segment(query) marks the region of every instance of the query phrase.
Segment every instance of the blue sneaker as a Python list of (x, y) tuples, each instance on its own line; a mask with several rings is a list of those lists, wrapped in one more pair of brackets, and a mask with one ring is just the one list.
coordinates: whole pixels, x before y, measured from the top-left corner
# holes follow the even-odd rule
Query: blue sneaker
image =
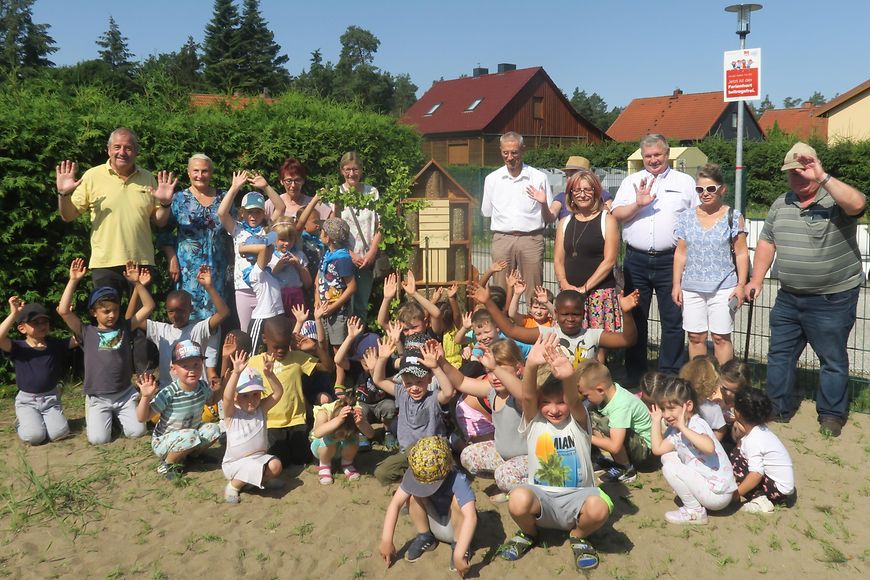
[(501, 548), (500, 553), (502, 558), (509, 561), (515, 561), (519, 559), (529, 551), (533, 547), (536, 542), (536, 538), (529, 536), (521, 531), (517, 531), (515, 535), (505, 544)]
[(426, 533), (418, 534), (412, 541), (405, 554), (405, 560), (409, 562), (415, 562), (420, 559), (425, 552), (433, 550), (438, 543), (431, 531)]
[(358, 436), (358, 450), (361, 452), (367, 452), (371, 450), (371, 443), (369, 439), (364, 435), (360, 433)]
[(392, 433), (386, 431), (383, 444), (387, 451), (395, 451), (399, 449), (399, 444), (396, 436)]
[(575, 563), (576, 569), (579, 571), (591, 570), (597, 567), (599, 563), (599, 557), (597, 551), (584, 539), (572, 537), (570, 543)]

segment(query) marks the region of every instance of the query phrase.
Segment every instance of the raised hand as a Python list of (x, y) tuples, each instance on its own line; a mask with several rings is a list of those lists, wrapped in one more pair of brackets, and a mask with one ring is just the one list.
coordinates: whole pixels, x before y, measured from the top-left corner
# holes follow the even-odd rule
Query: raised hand
[(444, 296), (445, 291), (443, 287), (439, 287), (435, 289), (430, 297), (430, 301), (435, 304), (441, 301)]
[(146, 372), (138, 375), (136, 382), (142, 396), (149, 399), (153, 398), (157, 393), (159, 389), (159, 386), (153, 374)]
[(799, 155), (796, 160), (804, 166), (804, 169), (797, 168), (795, 171), (806, 179), (810, 179), (817, 182), (822, 180), (825, 175), (825, 171), (823, 168), (821, 163), (817, 157), (809, 155)]
[(686, 419), (686, 415), (688, 402), (678, 406), (678, 410), (675, 417), (675, 425), (678, 429), (682, 431), (687, 428)]
[(76, 180), (75, 175), (77, 167), (76, 163), (68, 160), (60, 162), (56, 167), (56, 184), (57, 192), (63, 195), (70, 195), (81, 183), (82, 179)]
[(249, 358), (248, 353), (242, 350), (238, 350), (233, 353), (230, 358), (233, 366), (233, 371), (240, 373), (247, 367), (248, 360)]
[(386, 278), (384, 282), (383, 293), (384, 298), (390, 300), (394, 299), (397, 295), (398, 291), (398, 278), (396, 273), (390, 273)]
[(624, 313), (630, 312), (632, 310), (638, 305), (639, 301), (639, 290), (635, 290), (626, 296), (624, 291), (620, 293), (619, 298), (619, 302), (620, 306)]
[(254, 173), (248, 176), (248, 182), (254, 187), (258, 189), (264, 189), (268, 187), (268, 183), (266, 179), (262, 175), (258, 173)]
[(548, 347), (553, 346), (557, 346), (557, 338), (555, 332), (547, 332), (549, 333), (539, 335), (537, 340), (532, 347), (527, 357), (526, 362), (526, 366), (540, 366), (546, 362), (545, 354)]
[(26, 303), (16, 295), (10, 297), (8, 301), (10, 306), (10, 312), (14, 319), (17, 317), (23, 309)]
[(146, 266), (140, 266), (138, 276), (138, 282), (147, 288), (151, 284), (152, 280), (152, 276), (151, 269)]
[(486, 346), (481, 345), (482, 354), (478, 358), (478, 360), (483, 366), (487, 371), (492, 371), (496, 368), (497, 364), (490, 348)]
[(416, 294), (416, 280), (412, 270), (408, 270), (405, 277), (404, 281), (402, 283), (402, 287), (406, 294), (411, 295)]
[(233, 172), (230, 190), (236, 192), (244, 186), (248, 182), (249, 176), (247, 171), (243, 170), (239, 172)]
[(655, 183), (656, 177), (655, 175), (651, 180), (645, 177), (641, 179), (639, 185), (633, 185), (636, 193), (636, 204), (640, 207), (644, 207), (652, 203), (656, 198), (652, 191), (653, 184)]
[(657, 425), (661, 425), (663, 414), (661, 409), (656, 404), (652, 404), (650, 408), (650, 413), (653, 424)]
[(507, 260), (501, 260), (491, 264), (488, 271), (495, 272), (500, 272), (506, 269), (508, 265)]
[(274, 374), (274, 365), (276, 361), (275, 355), (267, 352), (263, 354), (263, 374), (267, 376)]
[(395, 320), (391, 320), (388, 324), (386, 330), (387, 337), (395, 344), (397, 344), (401, 341), (402, 329), (401, 323)]
[(506, 277), (506, 284), (507, 288), (513, 288), (516, 284), (522, 277), (518, 269), (513, 269)]
[(157, 173), (158, 187), (155, 189), (151, 188), (151, 192), (154, 198), (161, 204), (168, 204), (172, 200), (178, 180), (171, 172), (165, 171), (161, 171)]
[(83, 258), (75, 258), (71, 263), (69, 272), (69, 276), (70, 280), (80, 281), (87, 273), (87, 269), (85, 266), (85, 262)]
[(316, 306), (314, 310), (314, 319), (316, 320), (321, 319), (330, 315), (332, 310), (332, 303), (326, 302), (322, 302)]
[(125, 265), (124, 277), (130, 284), (134, 284), (138, 282), (139, 276), (139, 264), (131, 260), (128, 260)]
[(347, 327), (347, 333), (349, 337), (354, 338), (358, 336), (362, 333), (363, 329), (363, 325), (360, 319), (355, 316), (349, 317), (346, 323)]
[(362, 359), (366, 368), (370, 370), (374, 368), (377, 362), (378, 356), (378, 348), (373, 347), (366, 350), (363, 355)]
[(212, 276), (211, 268), (206, 265), (201, 265), (197, 274), (196, 280), (203, 288), (207, 288), (211, 287), (213, 283)]
[(535, 289), (534, 297), (537, 302), (541, 304), (549, 304), (549, 298), (547, 290), (542, 286), (537, 286)]
[(437, 341), (428, 341), (422, 345), (420, 351), (422, 356), (421, 361), (423, 365), (430, 369), (435, 369), (438, 365), (438, 354)]
[(395, 350), (395, 343), (388, 337), (383, 337), (378, 340), (378, 358), (388, 358), (392, 355)]
[(304, 304), (295, 304), (291, 306), (291, 312), (294, 318), (298, 321), (304, 321), (308, 320), (309, 315), (309, 311)]
[[(564, 380), (570, 378), (574, 372), (573, 366), (562, 350), (558, 345), (549, 345), (544, 352), (544, 360), (550, 365), (553, 376), (560, 380)], [(555, 333), (550, 333), (554, 335)]]
[(236, 334), (228, 334), (223, 344), (222, 349), (222, 357), (231, 357), (236, 351)]
[(472, 329), (472, 312), (465, 312), (462, 317), (462, 329)]
[(515, 284), (514, 289), (514, 295), (519, 296), (524, 294), (527, 288), (526, 283), (522, 277), (520, 277)]
[(469, 291), (472, 292), (472, 296), (473, 300), (479, 304), (485, 304), (490, 298), (490, 293), (487, 287), (478, 285), (480, 284), (472, 282), (469, 287)]
[(547, 200), (546, 191), (541, 187), (535, 187), (530, 185), (526, 187), (526, 192), (529, 198), (541, 204), (546, 204)]
[(459, 290), (459, 286), (458, 283), (454, 282), (447, 289), (447, 293), (448, 299), (451, 299), (456, 298), (457, 295)]

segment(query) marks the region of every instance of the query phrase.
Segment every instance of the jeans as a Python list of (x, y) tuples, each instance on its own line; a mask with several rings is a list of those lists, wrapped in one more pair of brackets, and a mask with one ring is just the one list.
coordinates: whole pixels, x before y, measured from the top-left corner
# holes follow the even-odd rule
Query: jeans
[(770, 345), (768, 358), (766, 390), (773, 403), (775, 413), (785, 418), (791, 417), (799, 407), (801, 398), (796, 387), (796, 372), (797, 362), (808, 342), (820, 360), (819, 385), (816, 402), (818, 418), (831, 417), (844, 421), (848, 412), (848, 394), (849, 364), (847, 348), (847, 341), (856, 320), (856, 311), (860, 288), (850, 290), (829, 294), (799, 295), (780, 289), (770, 316)]
[(626, 294), (637, 288), (640, 294), (638, 306), (633, 311), (638, 337), (636, 344), (626, 350), (625, 359), (628, 384), (637, 384), (647, 367), (648, 321), (653, 291), (656, 295), (661, 323), (661, 335), (659, 355), (659, 372), (676, 375), (684, 362), (685, 354), (685, 336), (682, 326), (682, 314), (680, 309), (671, 298), (673, 275), (673, 253), (652, 256), (628, 247), (624, 258), (625, 288)]

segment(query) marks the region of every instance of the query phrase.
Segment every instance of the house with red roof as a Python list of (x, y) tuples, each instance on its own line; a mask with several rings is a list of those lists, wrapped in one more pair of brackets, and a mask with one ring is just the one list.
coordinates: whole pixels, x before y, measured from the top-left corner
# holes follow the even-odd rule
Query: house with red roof
[(573, 107), (542, 67), (518, 69), (512, 64), (498, 64), (498, 71), (490, 74), (486, 68), (474, 68), (473, 76), (436, 82), (401, 118), (400, 122), (414, 127), (423, 137), (423, 155), (442, 164), (497, 166), (503, 164), (498, 139), (504, 132), (513, 131), (523, 135), (526, 147), (567, 146), (580, 143), (593, 143), (607, 139), (605, 133), (575, 111)]
[(855, 87), (842, 95), (819, 107), (815, 113), (817, 117), (827, 119), (827, 135), (828, 143), (832, 143), (842, 140), (852, 140), (856, 141), (870, 139), (870, 79)]
[(792, 135), (803, 141), (807, 140), (811, 137), (816, 137), (826, 141), (827, 137), (828, 120), (823, 117), (818, 117), (817, 112), (822, 108), (815, 106), (807, 100), (801, 107), (765, 110), (758, 123), (766, 135), (776, 128), (783, 133)]
[(735, 139), (737, 132), (737, 114), (739, 106), (745, 106), (744, 123), (744, 139), (762, 140), (764, 135), (752, 110), (745, 102), (724, 102), (723, 91), (685, 94), (678, 88), (671, 95), (633, 99), (607, 131), (608, 137), (621, 142), (638, 141), (650, 133), (657, 133), (686, 144), (703, 139), (708, 136), (717, 135), (727, 139)]

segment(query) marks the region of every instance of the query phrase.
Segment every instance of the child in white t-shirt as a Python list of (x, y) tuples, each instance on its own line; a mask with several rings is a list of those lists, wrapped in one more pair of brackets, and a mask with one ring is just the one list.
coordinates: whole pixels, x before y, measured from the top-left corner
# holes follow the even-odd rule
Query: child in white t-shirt
[(252, 345), (252, 354), (256, 354), (262, 342), (263, 323), (270, 318), (284, 315), (284, 310), (281, 292), (281, 283), (274, 275), (269, 264), (272, 258), (274, 244), (277, 236), (273, 231), (263, 236), (250, 236), (239, 248), (240, 253), (246, 256), (252, 264), (243, 273), (244, 280), (250, 285), (256, 296), (256, 305), (252, 313), (248, 331)]

